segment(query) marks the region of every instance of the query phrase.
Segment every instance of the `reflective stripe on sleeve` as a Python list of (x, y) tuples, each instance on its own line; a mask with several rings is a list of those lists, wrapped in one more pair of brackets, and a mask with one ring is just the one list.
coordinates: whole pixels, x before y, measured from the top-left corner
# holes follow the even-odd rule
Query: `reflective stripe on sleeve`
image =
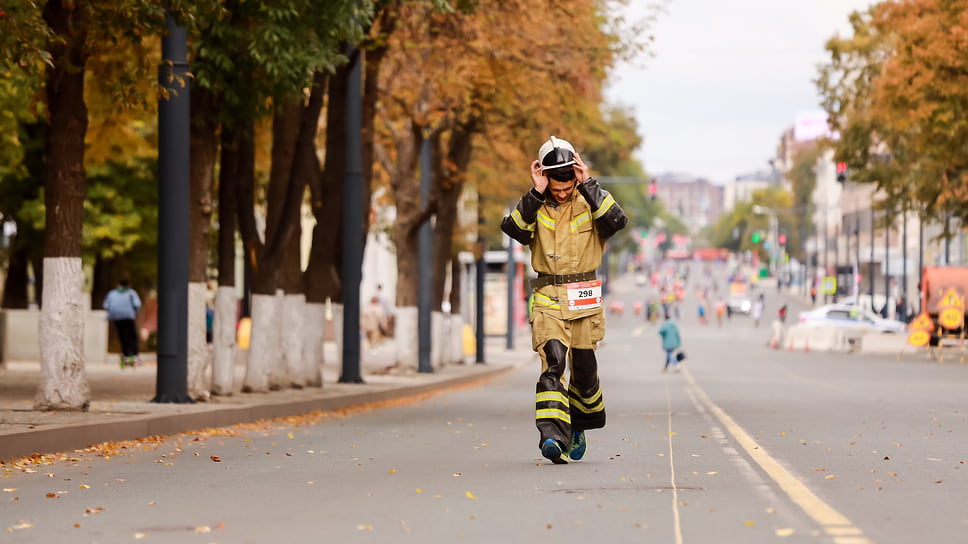
[(526, 223), (521, 215), (519, 210), (515, 208), (510, 215), (512, 219), (515, 223), (521, 230), (528, 231), (534, 231), (535, 227), (535, 223)]
[(601, 205), (598, 210), (593, 213), (593, 218), (598, 219), (606, 213), (611, 206), (615, 204), (615, 201), (611, 194), (608, 194)]

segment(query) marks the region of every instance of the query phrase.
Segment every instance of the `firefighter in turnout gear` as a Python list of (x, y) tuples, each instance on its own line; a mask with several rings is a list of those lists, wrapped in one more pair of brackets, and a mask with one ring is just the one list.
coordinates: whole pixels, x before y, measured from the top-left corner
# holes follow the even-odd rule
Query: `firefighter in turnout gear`
[[(532, 344), (542, 363), (541, 373), (536, 386), (536, 423), (542, 455), (557, 465), (580, 459), (586, 451), (585, 430), (605, 427), (604, 402), (599, 382), (595, 349), (604, 336), (605, 326), (601, 281), (595, 278), (601, 262), (605, 241), (626, 225), (627, 219), (622, 209), (589, 173), (589, 169), (570, 143), (553, 136), (539, 148), (539, 158), (530, 165), (533, 188), (520, 199), (515, 208), (502, 222), (502, 231), (531, 250), (533, 267), (539, 276), (533, 280)], [(565, 368), (570, 362), (570, 375), (565, 382)]]

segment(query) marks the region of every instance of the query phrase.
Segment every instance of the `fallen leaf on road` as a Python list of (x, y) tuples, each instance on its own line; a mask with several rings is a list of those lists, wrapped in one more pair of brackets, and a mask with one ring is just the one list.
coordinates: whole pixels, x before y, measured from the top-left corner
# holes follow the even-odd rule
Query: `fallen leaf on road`
[(468, 492), (467, 490), (466, 495), (469, 499), (476, 499), (476, 497), (469, 491)]
[(51, 492), (46, 495), (47, 498), (59, 498), (59, 496), (55, 493)]
[(93, 508), (88, 508), (85, 510), (85, 514), (96, 514), (101, 512), (105, 509), (102, 507), (97, 507)]
[(830, 480), (835, 479), (835, 476), (833, 475), (829, 475), (825, 477), (825, 479)]
[(201, 534), (203, 533), (207, 533), (211, 532), (211, 528), (208, 526), (199, 526), (195, 528), (195, 532)]
[(745, 522), (744, 520), (744, 525), (750, 527), (755, 526), (755, 521), (750, 520), (746, 520)]
[(24, 529), (33, 528), (34, 526), (35, 525), (27, 521), (19, 520), (20, 522), (16, 525), (15, 525), (9, 528), (15, 530), (20, 530)]
[(148, 536), (144, 533), (135, 533), (134, 538), (137, 539), (144, 539)]
[(216, 456), (212, 455), (214, 456), (210, 456), (210, 459), (214, 462), (220, 462), (222, 461), (220, 457)]
[(78, 488), (83, 489), (88, 489), (91, 487), (88, 485), (82, 484), (78, 486), (80, 487)]
[(17, 488), (3, 488), (2, 492), (9, 493), (15, 492)]
[(776, 529), (775, 533), (777, 537), (786, 537), (790, 536), (794, 534), (794, 529), (790, 528), (782, 528), (780, 529)]
[(364, 531), (364, 530), (368, 531), (372, 531), (373, 529), (372, 525), (370, 524), (360, 524), (358, 525), (357, 526), (357, 530), (360, 531)]

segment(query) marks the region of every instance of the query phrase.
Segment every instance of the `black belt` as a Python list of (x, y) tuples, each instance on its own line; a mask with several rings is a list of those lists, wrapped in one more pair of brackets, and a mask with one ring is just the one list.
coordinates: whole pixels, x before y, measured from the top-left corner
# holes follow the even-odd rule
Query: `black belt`
[(530, 289), (536, 289), (548, 285), (561, 285), (574, 282), (589, 281), (596, 279), (596, 271), (570, 274), (545, 274), (539, 273), (538, 278), (530, 280)]

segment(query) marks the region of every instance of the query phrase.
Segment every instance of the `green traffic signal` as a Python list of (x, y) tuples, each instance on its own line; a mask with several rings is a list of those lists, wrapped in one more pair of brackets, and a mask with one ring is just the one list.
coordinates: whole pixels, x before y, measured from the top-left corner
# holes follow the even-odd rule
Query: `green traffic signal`
[(760, 235), (758, 232), (754, 232), (752, 235), (752, 241), (755, 245), (756, 244), (760, 242)]

